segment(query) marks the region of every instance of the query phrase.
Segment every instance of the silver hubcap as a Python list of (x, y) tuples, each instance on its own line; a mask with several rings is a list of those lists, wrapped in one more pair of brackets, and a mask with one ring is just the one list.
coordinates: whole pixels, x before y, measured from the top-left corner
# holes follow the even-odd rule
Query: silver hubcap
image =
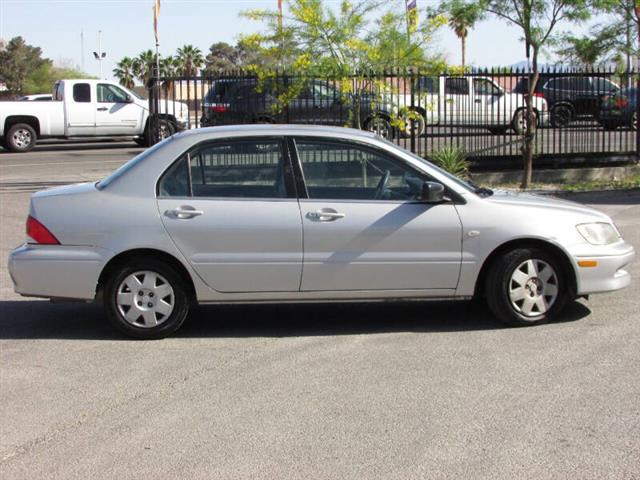
[(388, 124), (384, 120), (380, 119), (375, 119), (370, 123), (369, 130), (376, 133), (384, 138), (388, 138), (390, 135)]
[(510, 279), (509, 294), (511, 305), (518, 312), (527, 317), (535, 317), (546, 313), (552, 306), (556, 300), (558, 295), (558, 280), (555, 270), (547, 263), (538, 259), (530, 259), (520, 264), (514, 271)]
[(19, 129), (14, 132), (13, 137), (14, 145), (19, 148), (26, 148), (31, 144), (32, 140), (32, 135), (28, 130), (24, 129)]
[(157, 273), (150, 271), (140, 271), (127, 276), (118, 287), (116, 302), (118, 311), (127, 322), (137, 327), (150, 328), (162, 324), (171, 314), (175, 304), (175, 298), (173, 289), (167, 280)]
[(163, 124), (162, 123), (159, 127), (159, 137), (161, 140), (165, 139), (170, 136), (169, 134), (169, 130), (167, 126)]

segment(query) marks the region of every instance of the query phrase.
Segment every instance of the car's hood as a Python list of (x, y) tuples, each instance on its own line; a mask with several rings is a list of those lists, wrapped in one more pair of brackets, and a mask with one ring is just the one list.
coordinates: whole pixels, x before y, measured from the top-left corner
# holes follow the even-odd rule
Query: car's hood
[(591, 217), (596, 221), (610, 221), (608, 216), (594, 209), (572, 201), (561, 199), (556, 197), (539, 195), (529, 193), (513, 192), (499, 190), (495, 190), (493, 195), (484, 199), (489, 202), (504, 205), (512, 205), (516, 207), (528, 207), (540, 209), (548, 209), (557, 212), (563, 212)]

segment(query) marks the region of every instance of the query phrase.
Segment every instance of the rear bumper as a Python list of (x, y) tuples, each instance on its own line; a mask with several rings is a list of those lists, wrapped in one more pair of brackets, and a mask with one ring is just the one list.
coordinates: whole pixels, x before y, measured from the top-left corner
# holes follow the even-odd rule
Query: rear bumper
[(9, 256), (8, 269), (13, 282), (15, 292), (24, 296), (94, 300), (98, 281), (103, 268), (111, 254), (106, 250), (97, 247), (30, 245), (26, 244), (13, 250)]
[[(621, 241), (620, 243), (609, 247), (602, 247), (602, 249), (593, 255), (587, 255), (584, 251), (573, 257), (576, 263), (578, 296), (613, 291), (627, 287), (630, 283), (631, 277), (626, 268), (631, 264), (635, 257), (635, 252), (632, 246)], [(582, 260), (592, 260), (598, 263), (596, 267), (579, 267), (578, 262)]]

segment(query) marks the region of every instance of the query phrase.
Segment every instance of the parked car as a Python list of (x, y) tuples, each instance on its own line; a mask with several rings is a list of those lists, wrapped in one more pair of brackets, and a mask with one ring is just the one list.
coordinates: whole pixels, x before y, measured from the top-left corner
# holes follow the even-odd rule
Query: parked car
[(287, 103), (286, 108), (281, 108), (277, 97), (292, 87), (272, 84), (259, 85), (257, 80), (249, 78), (226, 78), (214, 81), (203, 100), (203, 114), (201, 120), (202, 126), (214, 126), (234, 124), (261, 123), (280, 123), (343, 126), (355, 123), (353, 117), (355, 110), (354, 103), (359, 102), (360, 123), (364, 129), (377, 132), (387, 138), (392, 136), (391, 116), (388, 108), (371, 93), (362, 93), (357, 100), (353, 95), (346, 95), (329, 81), (313, 80), (307, 84), (299, 87), (297, 94)]
[[(397, 104), (399, 108), (405, 108), (417, 112), (421, 116), (414, 116), (411, 122), (407, 122), (408, 135), (413, 128), (419, 136), (425, 131), (425, 125), (443, 125), (477, 127), (485, 127), (493, 133), (504, 133), (510, 128), (521, 135), (526, 128), (526, 104), (523, 94), (507, 92), (490, 78), (471, 76), (457, 77), (453, 76), (423, 77), (416, 80), (410, 91), (403, 94), (386, 94), (391, 98), (388, 103)], [(547, 125), (548, 120), (546, 100), (540, 98), (534, 98), (534, 110), (537, 126)]]
[[(26, 152), (33, 148), (39, 138), (102, 137), (134, 137), (139, 144), (146, 144), (148, 139), (149, 110), (148, 102), (127, 89), (110, 81), (81, 79), (57, 81), (53, 89), (53, 101), (45, 102), (0, 102), (0, 144), (11, 151), (18, 152)], [(186, 104), (175, 102), (161, 101), (159, 108), (159, 127), (161, 137), (165, 137), (184, 127), (187, 120), (188, 108)]]
[[(542, 74), (536, 86), (534, 95), (547, 101), (550, 113), (550, 122), (553, 127), (566, 127), (575, 119), (587, 117), (596, 117), (599, 111), (600, 99), (603, 95), (610, 95), (618, 90), (619, 86), (608, 79), (603, 77), (576, 75), (550, 74)], [(529, 81), (527, 77), (522, 77), (514, 89), (515, 93), (527, 94)]]
[(18, 101), (51, 101), (53, 97), (52, 94), (34, 94), (32, 95), (26, 95), (19, 98)]
[(614, 130), (622, 126), (626, 126), (636, 131), (638, 127), (637, 102), (637, 88), (630, 88), (628, 89), (622, 89), (612, 95), (606, 95), (602, 97), (600, 111), (598, 120), (603, 127), (608, 130)]
[(372, 133), (342, 128), (279, 125), (247, 125), (191, 130), (176, 134), (142, 153), (101, 181), (60, 187), (35, 193), (30, 201), (26, 243), (9, 254), (9, 270), (16, 292), (25, 296), (102, 301), (110, 321), (123, 332), (137, 338), (159, 338), (178, 330), (193, 303), (296, 302), (484, 297), (497, 318), (511, 325), (534, 325), (553, 319), (573, 298), (625, 288), (631, 281), (626, 269), (636, 253), (621, 237), (609, 216), (584, 206), (547, 197), (494, 191), (465, 182)]

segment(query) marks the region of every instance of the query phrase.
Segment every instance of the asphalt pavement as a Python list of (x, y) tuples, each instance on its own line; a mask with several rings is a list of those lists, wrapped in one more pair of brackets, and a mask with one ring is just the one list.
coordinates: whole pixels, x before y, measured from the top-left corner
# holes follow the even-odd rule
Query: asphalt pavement
[[(23, 241), (29, 195), (33, 190), (68, 182), (97, 180), (141, 150), (133, 144), (108, 144), (108, 150), (92, 145), (66, 147), (48, 146), (23, 155), (0, 153), (0, 406), (0, 478), (5, 479), (146, 479), (418, 479), (640, 479), (640, 262), (630, 268), (634, 281), (629, 289), (572, 303), (558, 322), (533, 328), (504, 328), (481, 307), (465, 302), (414, 302), (395, 304), (342, 304), (203, 307), (196, 310), (175, 337), (158, 341), (131, 341), (111, 330), (98, 306), (83, 303), (55, 304), (14, 295), (5, 265), (8, 251)], [(576, 195), (572, 198), (611, 214), (626, 240), (640, 248), (640, 190)]]

